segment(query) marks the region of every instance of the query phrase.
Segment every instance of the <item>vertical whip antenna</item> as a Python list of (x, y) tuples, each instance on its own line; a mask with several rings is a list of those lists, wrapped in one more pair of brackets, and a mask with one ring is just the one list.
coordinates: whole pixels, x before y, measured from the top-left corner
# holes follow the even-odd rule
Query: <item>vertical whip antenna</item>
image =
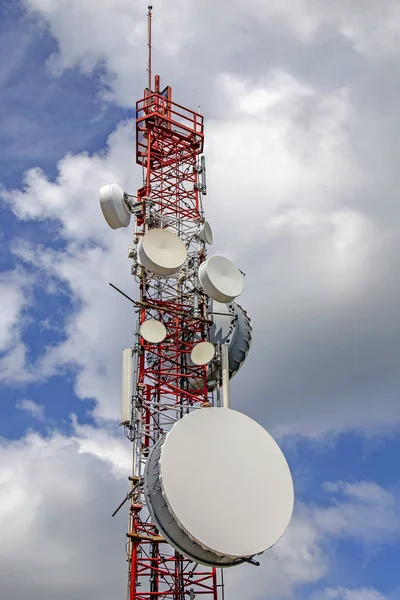
[(152, 72), (152, 33), (151, 29), (152, 23), (152, 5), (148, 5), (148, 11), (147, 15), (148, 19), (148, 56), (148, 66), (147, 70), (148, 74), (148, 87), (149, 93), (151, 92)]

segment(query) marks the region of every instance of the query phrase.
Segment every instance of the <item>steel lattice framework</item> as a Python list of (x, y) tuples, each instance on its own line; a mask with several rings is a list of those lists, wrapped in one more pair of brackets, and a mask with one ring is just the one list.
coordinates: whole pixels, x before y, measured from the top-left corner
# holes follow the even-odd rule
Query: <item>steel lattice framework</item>
[[(192, 365), (189, 354), (196, 343), (207, 340), (210, 322), (206, 297), (199, 291), (197, 277), (198, 267), (206, 258), (205, 244), (198, 237), (199, 225), (204, 221), (202, 199), (205, 188), (203, 176), (204, 163), (201, 159), (204, 137), (202, 116), (173, 102), (170, 87), (160, 92), (160, 80), (155, 76), (154, 91), (147, 89), (144, 97), (136, 104), (136, 158), (144, 173), (143, 186), (137, 191), (134, 245), (152, 228), (167, 228), (178, 235), (186, 245), (188, 257), (184, 267), (178, 275), (161, 277), (147, 271), (137, 263), (137, 251), (133, 248), (130, 255), (133, 260), (132, 272), (139, 287), (138, 315), (134, 351), (134, 384), (131, 422), (125, 425), (125, 433), (133, 443), (133, 469), (131, 478), (130, 511), (127, 549), (129, 570), (127, 600), (149, 600), (153, 598), (177, 600), (200, 597), (217, 599), (223, 595), (223, 586), (215, 569), (199, 565), (179, 554), (167, 544), (151, 521), (145, 505), (143, 490), (143, 473), (150, 449), (173, 424), (191, 410), (214, 402), (207, 388), (207, 367)], [(163, 342), (156, 344), (147, 343), (139, 335), (140, 325), (148, 318), (156, 318), (167, 327), (168, 335)]]

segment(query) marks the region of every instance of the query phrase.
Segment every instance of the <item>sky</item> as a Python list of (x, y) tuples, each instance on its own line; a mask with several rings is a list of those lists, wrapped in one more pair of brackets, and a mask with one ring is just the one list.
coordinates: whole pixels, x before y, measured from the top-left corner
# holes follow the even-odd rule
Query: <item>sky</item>
[[(241, 566), (226, 572), (226, 600), (400, 600), (399, 426), (400, 284), (395, 271), (400, 249), (399, 211), (400, 77), (400, 5), (397, 0), (219, 0), (153, 1), (153, 65), (163, 85), (172, 85), (175, 101), (205, 114), (207, 177), (206, 216), (214, 232), (213, 250), (234, 260), (246, 275), (241, 303), (253, 319), (253, 344), (245, 365), (232, 382), (231, 406), (257, 420), (279, 441), (292, 470), (296, 496), (294, 517), (283, 539), (262, 557), (260, 567)], [(124, 597), (126, 584), (125, 541), (128, 514), (111, 515), (128, 491), (130, 447), (118, 425), (122, 349), (133, 343), (134, 314), (129, 303), (109, 287), (110, 281), (131, 295), (135, 292), (127, 252), (132, 232), (109, 230), (100, 211), (97, 189), (113, 180), (134, 194), (142, 174), (135, 164), (135, 103), (146, 84), (146, 1), (125, 0), (0, 0), (0, 531), (0, 596), (6, 600), (19, 600), (27, 595), (33, 600), (102, 600)]]

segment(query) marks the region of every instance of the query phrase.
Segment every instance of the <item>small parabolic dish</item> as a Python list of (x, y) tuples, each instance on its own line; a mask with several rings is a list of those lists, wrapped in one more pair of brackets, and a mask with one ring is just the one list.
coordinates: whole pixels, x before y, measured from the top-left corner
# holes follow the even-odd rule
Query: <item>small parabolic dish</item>
[(212, 230), (210, 225), (206, 220), (201, 226), (199, 232), (199, 238), (204, 242), (210, 245), (213, 243), (213, 237)]
[(204, 341), (199, 343), (194, 346), (191, 352), (191, 359), (194, 364), (199, 366), (208, 364), (214, 357), (215, 353), (215, 348), (213, 344), (206, 341)]
[(237, 267), (228, 259), (222, 256), (214, 255), (200, 265), (199, 272), (199, 280), (204, 292), (216, 301), (226, 303), (233, 301), (238, 296), (242, 293), (244, 286), (244, 280), (243, 276)]
[(163, 323), (155, 319), (149, 319), (144, 321), (141, 325), (140, 330), (140, 334), (143, 339), (150, 343), (158, 343), (164, 340), (167, 334), (167, 331)]
[(294, 492), (291, 474), (284, 455), (270, 434), (257, 423), (240, 412), (224, 408), (202, 408), (184, 416), (151, 450), (145, 470), (145, 491), (148, 508), (159, 530), (174, 548), (195, 561), (212, 566), (233, 566), (252, 556), (262, 553), (271, 547), (281, 538), (288, 526), (293, 512)]
[[(251, 321), (247, 312), (238, 304), (234, 302), (228, 304), (222, 303), (212, 300), (210, 306), (213, 324), (210, 330), (210, 341), (213, 345), (222, 344), (228, 344), (229, 377), (232, 378), (238, 372), (243, 365), (246, 359), (251, 346), (252, 336), (252, 328)], [(207, 378), (207, 386), (210, 391), (216, 388), (217, 382), (217, 374), (210, 364), (208, 369)], [(202, 385), (202, 380), (190, 380), (190, 389), (199, 389), (199, 385)]]
[(99, 194), (100, 205), (104, 216), (109, 226), (114, 229), (129, 226), (131, 215), (129, 208), (124, 200), (125, 192), (116, 182), (100, 187)]
[(146, 233), (139, 242), (138, 247), (138, 257), (141, 264), (147, 269), (156, 274), (169, 276), (178, 273), (186, 260), (187, 253), (185, 245), (181, 239), (174, 233), (166, 229), (154, 228)]

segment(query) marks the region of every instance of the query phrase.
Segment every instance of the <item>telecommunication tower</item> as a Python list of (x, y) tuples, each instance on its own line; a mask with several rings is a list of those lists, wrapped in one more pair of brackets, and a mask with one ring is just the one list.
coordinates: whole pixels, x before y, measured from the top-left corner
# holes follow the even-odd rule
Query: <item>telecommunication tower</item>
[(128, 226), (133, 215), (135, 222), (133, 244), (128, 253), (133, 277), (138, 286), (138, 299), (134, 301), (137, 317), (134, 345), (123, 352), (122, 426), (133, 447), (131, 488), (125, 500), (129, 502), (129, 524), (127, 536), (128, 583), (127, 600), (183, 600), (202, 597), (214, 600), (224, 598), (222, 569), (246, 562), (257, 564), (254, 557), (274, 545), (287, 528), (293, 510), (293, 484), (286, 460), (276, 443), (262, 427), (241, 413), (230, 409), (229, 382), (245, 361), (251, 343), (252, 331), (248, 313), (234, 300), (243, 292), (244, 274), (228, 259), (217, 254), (207, 259), (207, 248), (213, 241), (211, 228), (204, 215), (203, 201), (207, 191), (204, 145), (204, 120), (201, 114), (175, 103), (170, 86), (162, 88), (159, 76), (152, 77), (151, 50), (151, 6), (148, 15), (149, 49), (148, 84), (143, 96), (136, 104), (136, 161), (144, 170), (143, 184), (135, 195), (127, 194), (115, 182), (100, 189), (100, 204), (108, 224), (114, 229)]

